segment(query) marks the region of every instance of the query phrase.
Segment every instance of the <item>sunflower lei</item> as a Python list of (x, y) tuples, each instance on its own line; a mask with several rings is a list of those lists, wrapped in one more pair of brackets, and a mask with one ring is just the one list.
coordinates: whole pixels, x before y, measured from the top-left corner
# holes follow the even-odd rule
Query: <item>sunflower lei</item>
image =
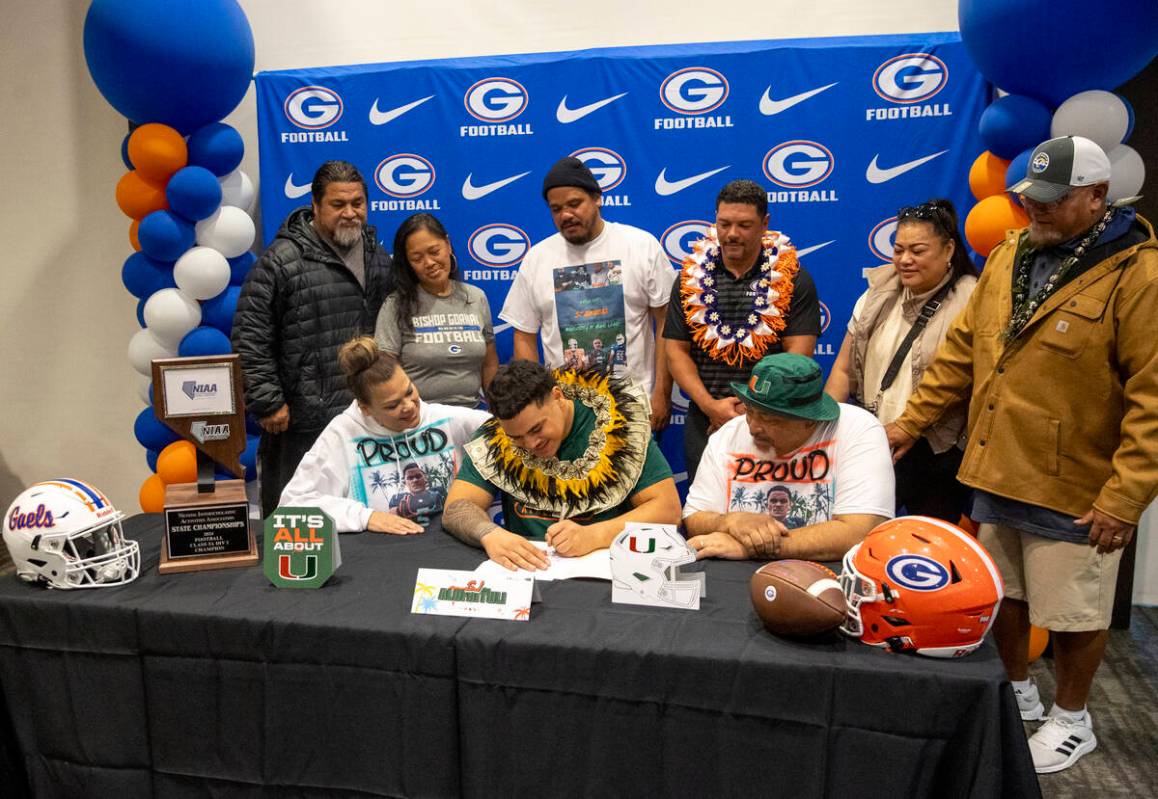
[(649, 409), (641, 396), (633, 392), (630, 384), (595, 371), (555, 370), (554, 375), (565, 397), (587, 406), (596, 416), (584, 453), (576, 459), (540, 458), (513, 443), (496, 419), (489, 419), (482, 427), (483, 434), (467, 443), (466, 449), (480, 474), (503, 492), (536, 509), (570, 517), (600, 512), (618, 506), (631, 494), (642, 472), (650, 436)]
[(796, 252), (788, 237), (777, 231), (766, 231), (763, 237), (760, 273), (751, 307), (739, 323), (726, 323), (717, 307), (717, 275), (719, 270), (724, 269), (716, 229), (712, 226), (707, 236), (694, 244), (692, 254), (684, 261), (680, 278), (685, 318), (694, 340), (710, 358), (735, 366), (747, 360), (758, 361), (779, 338), (779, 334), (785, 327), (794, 289), (794, 280), (799, 268)]

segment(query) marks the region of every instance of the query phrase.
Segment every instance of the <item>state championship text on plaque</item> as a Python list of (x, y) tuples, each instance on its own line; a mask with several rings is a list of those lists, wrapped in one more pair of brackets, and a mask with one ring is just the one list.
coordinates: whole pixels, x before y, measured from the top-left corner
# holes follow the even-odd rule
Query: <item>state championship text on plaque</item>
[(241, 370), (237, 355), (225, 355), (153, 360), (154, 411), (159, 419), (195, 446), (197, 454), (197, 482), (166, 485), (164, 508), (165, 532), (159, 569), (163, 573), (253, 565), (260, 560), (250, 522), (244, 479), (215, 480), (216, 464), (220, 464), (239, 478), (244, 478), (244, 468), (239, 459), (246, 442)]

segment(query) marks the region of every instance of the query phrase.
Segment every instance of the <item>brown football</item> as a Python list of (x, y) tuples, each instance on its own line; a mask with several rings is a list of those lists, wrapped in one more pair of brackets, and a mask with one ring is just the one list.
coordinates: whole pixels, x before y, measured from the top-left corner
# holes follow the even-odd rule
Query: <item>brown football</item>
[(846, 604), (836, 574), (822, 564), (799, 560), (779, 560), (762, 565), (751, 578), (751, 597), (755, 610), (768, 631), (785, 636), (814, 636), (833, 630), (845, 620)]

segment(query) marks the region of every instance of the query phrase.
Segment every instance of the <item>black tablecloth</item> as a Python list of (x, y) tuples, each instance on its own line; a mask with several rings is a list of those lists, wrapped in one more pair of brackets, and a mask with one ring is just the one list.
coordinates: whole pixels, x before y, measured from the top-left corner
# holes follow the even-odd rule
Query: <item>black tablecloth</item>
[(275, 590), (257, 568), (158, 575), (159, 516), (138, 516), (126, 523), (126, 533), (142, 544), (144, 574), (122, 588), (66, 592), (45, 590), (11, 578), (0, 582), (0, 709), (32, 790), (36, 796), (620, 796), (1037, 796), (1038, 791), (1011, 689), (991, 645), (958, 662), (896, 656), (838, 637), (810, 643), (780, 639), (762, 631), (747, 598), (753, 563), (707, 562), (707, 596), (699, 612), (612, 605), (608, 582), (577, 580), (543, 584), (529, 624), (409, 614), (417, 567), (473, 569), (483, 556), (436, 530), (408, 538), (367, 533), (342, 537), (343, 566), (324, 589)]

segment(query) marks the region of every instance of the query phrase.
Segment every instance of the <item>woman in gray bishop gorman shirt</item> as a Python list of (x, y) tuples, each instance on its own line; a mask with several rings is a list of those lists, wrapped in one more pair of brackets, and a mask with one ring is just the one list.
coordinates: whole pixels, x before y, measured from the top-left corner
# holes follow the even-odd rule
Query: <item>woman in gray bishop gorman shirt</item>
[(480, 402), (480, 388), (488, 384), (498, 367), (490, 309), (485, 294), (478, 287), (459, 282), (457, 263), (447, 230), (437, 218), (427, 213), (417, 213), (404, 220), (395, 235), (393, 253), (396, 270), (396, 286), (383, 305), (377, 319), (375, 337), (382, 350), (398, 356), (403, 367), (425, 401), (476, 408)]

